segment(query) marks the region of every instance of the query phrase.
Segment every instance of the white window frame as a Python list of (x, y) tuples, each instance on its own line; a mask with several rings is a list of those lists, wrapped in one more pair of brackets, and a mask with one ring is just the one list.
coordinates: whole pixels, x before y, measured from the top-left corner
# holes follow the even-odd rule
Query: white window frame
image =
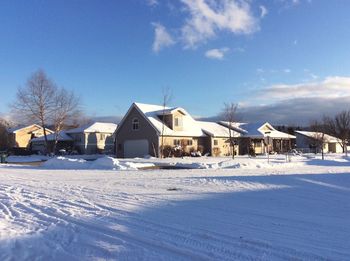
[[(140, 123), (138, 118), (133, 118), (132, 121), (132, 130), (134, 131), (138, 131), (140, 127)], [(137, 128), (134, 127), (138, 126), (137, 127)]]

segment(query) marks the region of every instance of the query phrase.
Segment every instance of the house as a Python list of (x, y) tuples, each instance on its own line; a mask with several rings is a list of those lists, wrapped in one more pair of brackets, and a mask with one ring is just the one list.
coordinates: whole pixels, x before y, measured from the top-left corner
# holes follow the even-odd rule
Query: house
[(131, 158), (132, 157), (142, 157), (146, 155), (159, 156), (161, 152), (161, 144), (163, 144), (163, 149), (168, 151), (163, 151), (164, 156), (170, 154), (169, 148), (182, 147), (186, 151), (197, 150), (205, 147), (205, 142), (206, 135), (191, 116), (182, 108), (178, 107), (171, 108), (154, 105), (138, 103), (133, 103), (118, 126), (116, 133), (116, 149), (117, 157)]
[(302, 131), (295, 131), (296, 135), (296, 143), (297, 149), (302, 151), (305, 152), (317, 153), (321, 152), (321, 148), (320, 148), (322, 141), (322, 135), (324, 140), (323, 147), (323, 151), (326, 153), (342, 153), (343, 149), (341, 145), (341, 140), (337, 138), (330, 135), (321, 133), (322, 132)]
[[(163, 106), (138, 103), (133, 103), (119, 125), (116, 132), (116, 152), (118, 157), (130, 158), (133, 157), (142, 157), (146, 155), (158, 156), (162, 154), (166, 156), (176, 155), (176, 150), (180, 151), (181, 155), (199, 151), (203, 154), (208, 154), (218, 156), (230, 155), (231, 154), (228, 128), (217, 123), (200, 121), (196, 121), (187, 111), (180, 107), (163, 108)], [(240, 134), (231, 129), (231, 137), (236, 137)], [(235, 150), (238, 151), (237, 145)]]
[[(44, 136), (44, 131), (42, 126), (36, 124), (32, 124), (32, 125), (10, 129), (9, 130), (9, 139), (10, 147), (14, 150), (20, 150), (29, 149), (30, 147), (30, 141), (31, 139), (40, 137)], [(53, 131), (49, 129), (46, 128), (46, 134), (48, 135), (53, 133)]]
[(220, 124), (215, 122), (197, 121), (203, 132), (207, 135), (207, 139), (206, 148), (210, 155), (217, 156), (228, 156), (232, 155), (232, 145), (229, 138), (233, 139), (234, 147), (234, 153), (236, 156), (239, 152), (239, 147), (238, 142), (240, 137), (240, 133), (231, 129), (229, 133), (229, 128)]
[(292, 135), (276, 130), (271, 124), (267, 122), (263, 123), (241, 123), (235, 122), (230, 124), (227, 122), (221, 121), (220, 124), (226, 127), (229, 127), (240, 134), (238, 141), (239, 143), (239, 154), (242, 155), (248, 154), (252, 148), (256, 154), (262, 154), (267, 152), (271, 153), (272, 152), (281, 153), (286, 152), (293, 148), (293, 144), (296, 137)]
[[(72, 137), (68, 136), (64, 131), (62, 131), (58, 134), (57, 141), (56, 149), (55, 153), (62, 149), (68, 150), (72, 150), (74, 146), (74, 142)], [(41, 153), (45, 153), (46, 151), (45, 140), (44, 136), (40, 136), (42, 137), (34, 138), (30, 141), (31, 145), (31, 148), (32, 152), (36, 153), (40, 152)], [(52, 134), (47, 135), (47, 140), (50, 151), (53, 149), (56, 138), (56, 136), (53, 132)]]
[(114, 149), (114, 139), (115, 141), (114, 135), (117, 125), (113, 123), (109, 123), (95, 122), (96, 123), (89, 124), (82, 127), (71, 129), (64, 132), (73, 139), (74, 149), (80, 154), (85, 154), (108, 153), (112, 153)]

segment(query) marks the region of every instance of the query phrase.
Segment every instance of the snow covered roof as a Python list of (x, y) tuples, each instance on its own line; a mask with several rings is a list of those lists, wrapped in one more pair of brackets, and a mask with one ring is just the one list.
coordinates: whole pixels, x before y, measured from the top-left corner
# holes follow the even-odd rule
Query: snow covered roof
[[(15, 133), (19, 132), (19, 131), (27, 128), (36, 127), (41, 130), (43, 128), (40, 125), (36, 124), (30, 124), (32, 125), (23, 126), (23, 125), (12, 128), (10, 128), (7, 130), (11, 133)], [(47, 132), (53, 133), (53, 131), (47, 128), (46, 129)], [(35, 132), (34, 130), (33, 133)]]
[(183, 114), (183, 131), (177, 131), (173, 130), (167, 126), (160, 120), (159, 115), (162, 115), (164, 109), (163, 106), (147, 104), (137, 103), (133, 104), (138, 108), (140, 112), (144, 114), (149, 121), (158, 132), (161, 133), (164, 126), (164, 135), (169, 136), (174, 136), (195, 137), (199, 137), (206, 136), (199, 124), (182, 108), (178, 107), (165, 107), (165, 110), (167, 113), (174, 112), (177, 110)]
[(112, 123), (108, 123), (96, 122), (94, 123), (65, 131), (69, 134), (72, 133), (114, 133), (117, 127), (117, 124)]
[[(230, 134), (227, 127), (224, 126), (215, 122), (197, 121), (197, 122), (204, 132), (211, 136), (218, 137), (225, 137), (229, 138), (230, 136)], [(231, 134), (231, 137), (239, 137), (241, 134), (236, 131), (232, 130), (230, 130)]]
[[(71, 141), (74, 140), (63, 131), (61, 131), (58, 136), (58, 141)], [(43, 136), (37, 138), (31, 139), (31, 142), (38, 142), (45, 141), (45, 137)], [(50, 141), (54, 141), (55, 139), (55, 134), (53, 133), (48, 135), (47, 136), (47, 140)]]
[[(267, 122), (263, 123), (259, 122), (255, 123), (246, 123), (233, 122), (231, 125), (233, 129), (241, 133), (243, 137), (259, 138), (263, 138), (269, 136), (269, 137), (279, 139), (277, 138), (284, 139), (292, 139), (297, 138), (293, 135), (292, 135), (276, 130), (272, 125)], [(227, 122), (222, 121), (219, 123), (225, 125), (223, 126), (227, 126), (230, 124)]]
[[(317, 138), (321, 138), (322, 132), (303, 131), (295, 131), (295, 132), (308, 137), (316, 139)], [(325, 141), (330, 142), (341, 142), (341, 140), (333, 136), (326, 134), (324, 134), (324, 137)]]

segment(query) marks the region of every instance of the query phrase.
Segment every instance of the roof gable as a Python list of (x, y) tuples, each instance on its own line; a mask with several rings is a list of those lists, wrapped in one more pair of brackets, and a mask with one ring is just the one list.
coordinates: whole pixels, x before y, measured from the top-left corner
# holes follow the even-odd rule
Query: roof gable
[[(159, 136), (162, 132), (164, 136), (175, 136), (192, 137), (196, 137), (207, 136), (205, 134), (197, 123), (183, 108), (179, 107), (172, 107), (174, 108), (160, 106), (160, 105), (145, 104), (141, 103), (133, 103), (133, 105), (131, 106), (121, 122), (120, 125), (122, 125), (133, 107), (135, 107), (141, 114), (151, 125), (157, 132)], [(163, 114), (163, 110), (168, 113), (178, 111), (183, 115), (183, 130), (179, 131), (173, 130), (163, 123), (159, 117)]]

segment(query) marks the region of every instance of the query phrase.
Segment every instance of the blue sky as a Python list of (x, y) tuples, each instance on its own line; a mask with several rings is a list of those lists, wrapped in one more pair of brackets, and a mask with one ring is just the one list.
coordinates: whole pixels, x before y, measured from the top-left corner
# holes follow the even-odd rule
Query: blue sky
[(172, 104), (184, 107), (193, 115), (212, 116), (218, 113), (225, 102), (237, 102), (250, 120), (261, 119), (261, 113), (265, 110), (267, 118), (285, 122), (294, 122), (288, 115), (275, 115), (282, 105), (291, 104), (287, 111), (295, 110), (296, 105), (300, 110), (315, 109), (310, 102), (327, 103), (326, 109), (319, 108), (311, 117), (345, 108), (350, 96), (350, 2), (346, 0), (270, 0), (266, 1), (242, 0), (157, 0), (103, 1), (24, 1), (0, 1), (0, 113), (8, 113), (8, 105), (14, 100), (17, 87), (23, 86), (31, 73), (41, 68), (58, 84), (72, 90), (81, 97), (86, 113), (93, 116), (114, 116), (124, 114), (133, 101), (148, 103), (162, 103), (162, 89), (171, 88), (173, 95)]

